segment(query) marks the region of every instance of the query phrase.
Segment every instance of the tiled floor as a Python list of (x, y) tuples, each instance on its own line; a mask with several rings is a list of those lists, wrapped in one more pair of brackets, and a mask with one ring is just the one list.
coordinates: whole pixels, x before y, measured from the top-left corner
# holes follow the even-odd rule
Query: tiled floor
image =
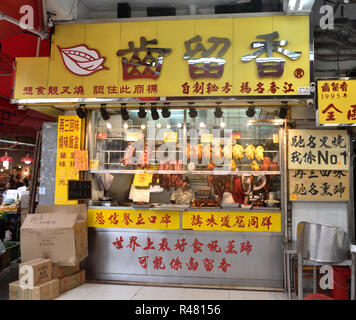
[[(219, 289), (204, 289), (186, 288), (166, 287), (144, 286), (109, 284), (86, 283), (65, 293), (64, 293), (55, 300), (288, 300), (288, 296), (283, 292), (259, 291), (254, 291)], [(293, 295), (292, 299), (296, 299), (295, 295)]]

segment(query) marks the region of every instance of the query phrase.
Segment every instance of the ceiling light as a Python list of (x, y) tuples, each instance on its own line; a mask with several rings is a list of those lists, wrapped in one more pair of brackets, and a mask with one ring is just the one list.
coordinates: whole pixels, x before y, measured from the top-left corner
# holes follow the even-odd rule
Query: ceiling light
[(151, 110), (151, 116), (153, 120), (157, 120), (159, 119), (159, 115), (157, 110), (155, 106), (154, 108), (152, 105)]
[(182, 123), (178, 123), (177, 126), (178, 128), (182, 128)]
[(142, 106), (140, 107), (139, 108), (138, 117), (141, 118), (145, 118), (147, 116), (147, 112), (146, 112), (144, 107)]
[(166, 127), (167, 129), (171, 129), (171, 125), (169, 123)]
[(109, 122), (107, 122), (106, 125), (107, 129), (111, 129), (112, 127), (111, 123)]
[(157, 125), (157, 128), (161, 128), (161, 124), (159, 122)]
[(76, 110), (77, 116), (81, 119), (85, 118), (86, 116), (86, 112), (85, 105), (80, 105)]
[[(171, 114), (171, 113), (168, 108), (167, 106), (163, 107), (162, 108), (162, 114), (163, 118), (169, 118)], [(166, 105), (168, 104), (166, 103), (165, 103)]]
[(108, 112), (105, 107), (105, 105), (101, 105), (100, 112), (103, 119), (104, 120), (106, 121), (110, 119), (110, 116)]
[(130, 119), (129, 113), (128, 112), (126, 108), (127, 107), (121, 107), (121, 115), (123, 120), (126, 121)]
[(221, 128), (223, 128), (227, 125), (223, 122), (221, 122), (220, 125)]
[(254, 116), (256, 112), (255, 113), (255, 108), (253, 105), (249, 107), (248, 108), (246, 112), (247, 117), (251, 117), (250, 118), (254, 117)]
[(129, 125), (126, 123), (124, 123), (123, 127), (125, 128), (123, 129), (128, 129)]
[(142, 131), (143, 130), (147, 127), (143, 124), (141, 126)]
[(214, 113), (214, 116), (217, 118), (221, 118), (223, 115), (223, 111), (222, 111), (220, 106), (216, 106)]
[(202, 122), (199, 124), (200, 128), (204, 128), (205, 126), (206, 125)]
[(189, 109), (189, 113), (188, 113), (190, 118), (195, 118), (197, 115), (198, 114), (196, 110), (192, 105)]
[(31, 164), (33, 162), (33, 158), (30, 157), (28, 153), (26, 156), (27, 157), (22, 158), (21, 161), (22, 162), (26, 164)]

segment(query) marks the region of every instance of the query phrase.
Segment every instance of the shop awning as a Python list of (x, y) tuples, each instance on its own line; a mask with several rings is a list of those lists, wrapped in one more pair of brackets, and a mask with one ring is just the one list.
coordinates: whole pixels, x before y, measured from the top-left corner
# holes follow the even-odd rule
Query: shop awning
[(35, 137), (38, 129), (42, 127), (43, 122), (50, 121), (56, 121), (56, 119), (38, 112), (31, 110), (27, 109), (23, 110), (19, 110), (17, 106), (10, 104), (9, 100), (0, 97), (0, 132), (9, 134), (13, 134), (19, 136), (28, 136)]

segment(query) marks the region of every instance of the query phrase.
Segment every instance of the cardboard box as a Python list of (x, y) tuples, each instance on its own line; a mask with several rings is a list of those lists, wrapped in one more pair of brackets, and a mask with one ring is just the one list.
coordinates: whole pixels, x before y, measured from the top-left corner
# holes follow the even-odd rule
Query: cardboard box
[(54, 265), (63, 266), (76, 266), (88, 256), (88, 238), (87, 215), (87, 208), (84, 203), (79, 205), (47, 205), (38, 207), (38, 213), (28, 215), (25, 220), (21, 228), (21, 257), (23, 262), (38, 258), (47, 258), (51, 260)]
[(41, 285), (30, 288), (22, 289), (20, 285), (18, 280), (9, 284), (9, 300), (51, 300), (57, 298), (59, 295), (59, 279), (54, 279)]
[[(32, 287), (33, 286), (38, 286), (42, 284), (51, 280), (52, 280), (52, 264), (51, 260), (47, 259), (38, 258), (24, 263), (19, 264), (19, 279), (21, 280), (22, 277), (26, 277), (26, 281), (27, 280), (25, 284)], [(26, 275), (27, 273), (25, 269), (29, 268), (28, 267), (32, 269), (33, 279), (32, 279)]]
[(73, 267), (69, 266), (52, 266), (52, 279), (61, 279), (68, 276), (72, 275), (80, 271), (80, 269), (79, 265)]
[(81, 271), (72, 275), (59, 280), (59, 290), (60, 294), (72, 289), (84, 283), (85, 281), (85, 272), (86, 271), (82, 270)]

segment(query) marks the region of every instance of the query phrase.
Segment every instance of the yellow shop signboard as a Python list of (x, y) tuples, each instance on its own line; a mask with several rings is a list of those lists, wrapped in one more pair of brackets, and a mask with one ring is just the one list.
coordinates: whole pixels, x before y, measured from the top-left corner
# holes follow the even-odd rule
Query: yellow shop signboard
[(17, 58), (14, 100), (18, 102), (33, 103), (39, 100), (67, 102), (87, 98), (150, 97), (221, 96), (292, 96), (309, 95), (310, 73), (309, 46), (309, 16), (271, 16), (265, 17), (219, 18), (182, 20), (144, 21), (114, 23), (58, 25), (52, 37), (50, 58)]
[(68, 201), (68, 180), (79, 180), (79, 172), (76, 167), (76, 159), (75, 155), (77, 151), (81, 149), (84, 140), (83, 137), (84, 120), (83, 120), (76, 116), (60, 116), (58, 119), (57, 151), (56, 172), (55, 195), (55, 204), (75, 204), (79, 202), (75, 201)]
[(356, 79), (350, 80), (329, 79), (327, 80), (317, 80), (318, 121), (320, 125), (326, 126), (330, 125), (334, 126), (339, 124), (348, 125), (356, 124)]

